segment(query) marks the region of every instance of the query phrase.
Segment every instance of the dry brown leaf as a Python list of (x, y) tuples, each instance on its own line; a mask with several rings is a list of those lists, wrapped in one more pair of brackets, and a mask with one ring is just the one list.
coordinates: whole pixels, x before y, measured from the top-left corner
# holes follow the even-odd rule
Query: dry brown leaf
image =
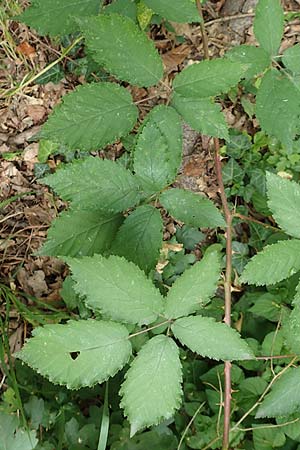
[(34, 47), (33, 47), (26, 41), (23, 42), (17, 46), (17, 51), (27, 57), (32, 58), (36, 56), (36, 52)]

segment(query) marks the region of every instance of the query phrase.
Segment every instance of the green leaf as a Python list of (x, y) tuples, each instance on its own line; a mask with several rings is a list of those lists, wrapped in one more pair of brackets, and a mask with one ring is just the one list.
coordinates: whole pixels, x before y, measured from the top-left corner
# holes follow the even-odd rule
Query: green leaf
[(299, 43), (285, 50), (283, 54), (282, 60), (287, 69), (291, 71), (293, 74), (298, 75), (300, 74), (300, 45)]
[(192, 266), (192, 267), (185, 271), (181, 277), (177, 278), (169, 291), (167, 296), (164, 315), (169, 319), (175, 319), (182, 316), (188, 315), (196, 311), (207, 303), (216, 290), (221, 268), (220, 265), (220, 256), (217, 252), (205, 253), (203, 259)]
[(131, 436), (135, 434), (138, 430), (157, 424), (164, 419), (169, 419), (173, 416), (176, 409), (180, 406), (182, 391), (181, 387), (182, 375), (182, 371), (179, 356), (179, 349), (172, 339), (163, 335), (159, 335), (154, 337), (144, 345), (128, 371), (120, 392), (122, 396), (121, 406), (123, 407), (131, 425)]
[(254, 284), (258, 286), (275, 284), (291, 276), (300, 270), (300, 240), (293, 239), (291, 240), (284, 240), (271, 245), (267, 245), (262, 252), (259, 253), (250, 260), (241, 276), (240, 281), (244, 283)]
[(154, 322), (162, 310), (163, 305), (162, 298), (159, 292), (145, 275), (143, 271), (133, 264), (118, 256), (111, 256), (107, 259), (99, 255), (95, 255), (92, 257), (85, 257), (78, 259), (67, 258), (67, 261), (71, 268), (76, 284), (75, 288), (78, 293), (86, 296), (86, 305), (95, 310), (100, 310), (109, 316), (114, 320), (118, 320), (130, 323), (147, 324)]
[(256, 10), (254, 22), (254, 34), (261, 47), (272, 56), (276, 56), (283, 36), (284, 26), (284, 13), (280, 0), (259, 0)]
[(104, 211), (107, 215), (110, 211), (115, 212), (119, 212), (135, 205), (139, 199), (139, 187), (136, 180), (132, 174), (116, 162), (108, 160), (102, 160), (99, 158), (89, 157), (83, 160), (73, 162), (58, 170), (56, 173), (43, 178), (40, 182), (48, 185), (60, 196), (65, 200), (71, 201), (73, 206), (80, 209), (96, 209)]
[(280, 320), (281, 310), (281, 306), (276, 300), (276, 296), (270, 293), (266, 292), (265, 294), (259, 295), (255, 301), (254, 305), (247, 310), (256, 315), (276, 323)]
[(205, 98), (218, 95), (227, 91), (239, 82), (247, 68), (239, 63), (232, 62), (227, 59), (214, 59), (216, 60), (204, 61), (189, 66), (176, 76), (173, 84), (176, 94), (179, 94), (185, 97), (201, 98)]
[(271, 65), (271, 59), (269, 54), (262, 48), (256, 47), (252, 45), (242, 45), (233, 48), (228, 51), (225, 56), (231, 61), (242, 64), (248, 65), (248, 68), (244, 74), (245, 78), (250, 79), (261, 73)]
[(294, 308), (291, 312), (288, 318), (283, 321), (283, 333), (289, 347), (294, 354), (300, 355), (300, 305), (296, 304)]
[(170, 189), (162, 193), (160, 197), (160, 201), (163, 206), (174, 218), (194, 227), (212, 227), (225, 226), (225, 222), (221, 214), (216, 207), (210, 200), (199, 194), (189, 191), (177, 188)]
[(137, 13), (137, 5), (134, 0), (116, 0), (106, 6), (103, 10), (103, 14), (108, 14), (115, 13), (128, 17), (135, 22), (136, 21)]
[(131, 354), (131, 347), (126, 327), (118, 323), (92, 320), (82, 320), (78, 321), (70, 321), (66, 324), (52, 324), (34, 329), (32, 338), (28, 339), (21, 351), (17, 353), (17, 357), (54, 383), (65, 385), (70, 389), (77, 389), (81, 387), (88, 386), (103, 382), (116, 373), (128, 362)]
[(138, 114), (137, 108), (132, 102), (131, 94), (124, 88), (114, 83), (99, 83), (97, 84), (87, 84), (79, 87), (73, 92), (63, 97), (62, 103), (54, 108), (54, 111), (42, 128), (40, 136), (46, 139), (64, 144), (71, 149), (78, 149), (87, 151), (101, 148), (127, 134), (134, 127)]
[(172, 97), (172, 105), (190, 126), (201, 133), (209, 136), (218, 137), (229, 140), (227, 124), (218, 104), (214, 103), (210, 98), (205, 98), (185, 97), (175, 92)]
[(20, 429), (18, 426), (18, 418), (14, 415), (10, 414), (0, 411), (0, 450), (32, 450), (37, 446), (38, 442), (35, 431), (28, 431), (24, 429)]
[(286, 76), (281, 74), (278, 70), (272, 69), (266, 73), (262, 80), (257, 96), (256, 111), (256, 115), (263, 130), (268, 134), (275, 137), (288, 147), (291, 147), (299, 128), (300, 108), (300, 92), (292, 82)]
[(159, 211), (151, 205), (144, 205), (139, 207), (128, 216), (119, 230), (114, 241), (111, 249), (111, 253), (123, 256), (128, 260), (133, 262), (147, 273), (155, 267), (158, 260), (163, 238), (163, 222)]
[(300, 404), (300, 367), (296, 368), (290, 368), (275, 382), (271, 392), (267, 395), (257, 411), (256, 418), (271, 417), (278, 417), (292, 414), (295, 412), (299, 412)]
[(91, 256), (95, 253), (103, 253), (108, 250), (119, 227), (122, 222), (122, 215), (117, 215), (111, 216), (105, 215), (100, 211), (83, 211), (85, 210), (75, 211), (65, 211), (52, 223), (48, 232), (48, 236), (46, 241), (38, 252), (39, 255), (60, 256)]
[(174, 109), (163, 105), (154, 108), (146, 118), (139, 135), (138, 134), (137, 143), (134, 152), (134, 170), (143, 188), (150, 194), (157, 192), (173, 182), (176, 176), (180, 166), (182, 157), (182, 129), (180, 117)]
[(98, 14), (101, 2), (98, 0), (79, 0), (74, 2), (74, 0), (31, 0), (31, 6), (25, 9), (23, 13), (13, 18), (15, 20), (23, 22), (36, 30), (38, 34), (45, 35), (49, 34), (50, 36), (65, 35), (73, 33), (79, 29), (76, 18)]
[(237, 331), (223, 323), (217, 322), (212, 317), (193, 316), (177, 319), (172, 326), (172, 330), (175, 336), (181, 343), (200, 355), (218, 360), (245, 360), (254, 358), (252, 351), (246, 342), (241, 339)]
[(86, 45), (93, 59), (111, 73), (121, 80), (129, 82), (135, 85), (148, 87), (157, 83), (163, 77), (163, 66), (162, 61), (152, 41), (139, 28), (130, 18), (116, 14), (108, 14), (95, 17), (84, 18), (80, 22), (80, 26), (85, 38)]
[(253, 436), (254, 450), (272, 450), (279, 447), (282, 449), (286, 441), (286, 437), (283, 430), (275, 426), (271, 428), (269, 423), (265, 424), (260, 424), (258, 425), (254, 425), (252, 430)]
[(184, 23), (199, 22), (200, 20), (199, 14), (196, 7), (195, 0), (144, 0), (144, 3), (150, 8), (157, 14), (163, 17), (168, 20), (180, 23)]
[(288, 234), (296, 238), (300, 238), (300, 185), (294, 181), (288, 180), (273, 174), (267, 171), (267, 179), (268, 199), (269, 197), (268, 205), (278, 225)]

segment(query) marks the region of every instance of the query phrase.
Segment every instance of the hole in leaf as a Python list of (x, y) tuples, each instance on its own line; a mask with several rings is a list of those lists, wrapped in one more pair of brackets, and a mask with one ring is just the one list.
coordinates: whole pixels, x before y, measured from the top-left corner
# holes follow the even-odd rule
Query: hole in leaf
[(70, 357), (71, 355), (72, 360), (76, 360), (80, 354), (81, 353), (76, 351), (74, 352), (70, 352)]

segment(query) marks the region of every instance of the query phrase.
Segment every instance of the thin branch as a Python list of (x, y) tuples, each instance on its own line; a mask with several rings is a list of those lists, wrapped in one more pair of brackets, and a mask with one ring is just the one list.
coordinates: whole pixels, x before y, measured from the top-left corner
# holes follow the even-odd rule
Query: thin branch
[(253, 431), (258, 429), (277, 428), (283, 427), (297, 422), (300, 420), (300, 418), (296, 418), (296, 419), (280, 424), (275, 424), (263, 425), (254, 427), (244, 428), (236, 428), (237, 431), (247, 432), (248, 431)]
[[(231, 287), (232, 265), (232, 217), (227, 200), (222, 175), (222, 168), (220, 154), (220, 144), (218, 138), (214, 138), (215, 156), (215, 170), (218, 184), (227, 227), (226, 230), (226, 268), (224, 285), (225, 307), (225, 312), (224, 321), (230, 328), (231, 324)], [(222, 449), (227, 450), (229, 446), (230, 418), (231, 412), (231, 361), (224, 361), (224, 421), (223, 442)], [(201, 2), (200, 0), (196, 0), (197, 7), (200, 18), (200, 27), (204, 51), (204, 58), (209, 60), (208, 42), (208, 38), (205, 27)]]
[(290, 359), (295, 358), (296, 355), (292, 354), (288, 354), (286, 355), (265, 356), (259, 356), (254, 359), (258, 360), (266, 360), (283, 359)]
[(234, 431), (237, 430), (240, 424), (250, 415), (253, 410), (257, 408), (271, 388), (276, 380), (282, 376), (294, 363), (297, 359), (297, 357), (294, 357), (292, 361), (284, 368), (277, 374), (274, 377), (268, 385), (257, 401), (241, 418), (233, 427), (230, 431)]
[(163, 322), (158, 324), (154, 325), (153, 326), (140, 331), (129, 335), (128, 338), (129, 339), (133, 338), (134, 337), (142, 334), (147, 333), (147, 332), (157, 328), (171, 322), (170, 320), (167, 320)]
[(204, 403), (201, 403), (187, 425), (182, 435), (178, 445), (177, 450), (180, 450), (181, 447), (185, 437), (188, 431), (196, 417), (205, 404), (207, 402), (202, 402)]
[[(231, 287), (232, 265), (232, 217), (227, 200), (222, 175), (222, 168), (220, 154), (220, 146), (218, 138), (214, 138), (215, 154), (215, 167), (218, 184), (219, 186), (221, 199), (227, 226), (226, 233), (226, 268), (224, 285), (225, 307), (225, 311), (224, 322), (229, 326), (231, 326)], [(230, 414), (231, 414), (231, 361), (225, 361), (224, 376), (224, 421), (223, 444), (223, 450), (227, 450), (229, 446)]]
[(200, 18), (200, 27), (203, 45), (204, 57), (204, 59), (209, 59), (208, 41), (208, 37), (205, 28), (205, 23), (204, 23), (202, 7), (201, 2), (200, 0), (196, 0), (196, 3), (198, 11)]
[(247, 221), (258, 224), (265, 227), (266, 228), (272, 229), (273, 230), (277, 232), (282, 230), (280, 230), (280, 229), (271, 225), (265, 223), (253, 218), (253, 217), (244, 216), (244, 215), (238, 213), (234, 213), (233, 216), (234, 217), (240, 218), (242, 220)]
[(3, 92), (4, 98), (17, 94), (33, 82), (38, 78), (43, 75), (49, 70), (63, 60), (68, 54), (83, 38), (83, 36), (82, 36), (78, 38), (60, 54), (62, 55), (54, 61), (48, 65), (38, 73), (33, 76), (26, 81), (22, 80), (18, 87), (13, 88), (9, 89), (8, 90)]

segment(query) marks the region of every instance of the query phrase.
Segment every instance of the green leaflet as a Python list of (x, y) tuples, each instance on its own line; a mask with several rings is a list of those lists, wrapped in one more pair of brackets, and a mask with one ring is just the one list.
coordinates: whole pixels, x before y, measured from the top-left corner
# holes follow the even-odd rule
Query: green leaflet
[(78, 321), (70, 321), (66, 324), (47, 325), (34, 329), (32, 338), (28, 340), (17, 356), (42, 375), (48, 378), (53, 383), (66, 385), (70, 389), (77, 389), (81, 387), (88, 386), (103, 382), (121, 369), (129, 360), (131, 353), (131, 345), (128, 339), (128, 332), (125, 326), (117, 323), (92, 320), (82, 320)]
[(298, 75), (300, 74), (300, 44), (297, 44), (285, 50), (283, 54), (282, 60), (287, 69), (290, 70), (293, 74)]
[(286, 437), (284, 433), (285, 429), (276, 428), (276, 426), (271, 428), (269, 423), (264, 424), (260, 423), (259, 425), (253, 425), (253, 432), (252, 430), (253, 438), (254, 450), (272, 450), (276, 448), (283, 448), (286, 441)]
[(276, 56), (283, 36), (284, 26), (284, 15), (280, 0), (259, 0), (256, 10), (254, 25), (254, 34), (261, 47), (272, 56)]
[(76, 161), (65, 166), (52, 175), (43, 178), (40, 182), (48, 185), (60, 196), (65, 200), (70, 201), (75, 208), (97, 210), (102, 210), (107, 214), (110, 212), (119, 212), (135, 205), (140, 200), (139, 187), (135, 178), (130, 172), (117, 163), (109, 160), (102, 160), (99, 158), (89, 157), (83, 160)]
[(245, 283), (254, 284), (258, 286), (274, 284), (287, 278), (294, 274), (300, 270), (300, 240), (294, 239), (276, 242), (276, 244), (268, 245), (259, 253), (250, 260), (240, 278), (241, 282)]
[(214, 293), (217, 287), (217, 283), (220, 276), (220, 255), (216, 252), (207, 252), (201, 260), (185, 271), (181, 277), (177, 278), (168, 293), (166, 301), (164, 315), (169, 319), (175, 319), (182, 316), (188, 315), (194, 312), (202, 306), (206, 304)]
[(72, 273), (72, 277), (76, 282), (75, 289), (81, 295), (86, 296), (86, 305), (95, 310), (100, 310), (114, 320), (142, 325), (154, 322), (158, 316), (162, 312), (163, 304), (163, 300), (159, 292), (152, 283), (146, 276), (143, 271), (132, 263), (118, 256), (112, 256), (105, 258), (99, 255), (95, 255), (92, 257), (85, 257), (78, 259), (66, 258), (67, 262), (70, 266)]
[(271, 65), (271, 59), (269, 54), (262, 48), (256, 47), (252, 45), (243, 45), (232, 48), (228, 51), (225, 56), (231, 61), (240, 63), (249, 66), (245, 73), (243, 77), (250, 79), (261, 73)]
[(219, 104), (215, 103), (209, 98), (202, 98), (200, 99), (191, 97), (187, 97), (174, 93), (172, 97), (172, 105), (182, 116), (187, 123), (194, 129), (203, 134), (229, 140), (228, 127), (226, 123), (225, 118), (220, 109)]
[(275, 382), (271, 392), (266, 397), (257, 411), (256, 418), (271, 417), (277, 417), (289, 415), (299, 411), (300, 405), (300, 367), (296, 368), (290, 368)]
[(176, 338), (184, 345), (185, 345), (195, 352), (202, 356), (220, 360), (245, 360), (254, 358), (252, 351), (246, 342), (240, 338), (239, 334), (232, 328), (223, 323), (217, 322), (212, 317), (193, 316), (176, 319), (172, 326), (172, 330)]
[(157, 14), (163, 17), (168, 20), (181, 23), (192, 22), (200, 22), (199, 14), (197, 10), (196, 5), (194, 0), (144, 0), (144, 3), (150, 8)]
[(137, 5), (134, 0), (116, 0), (114, 1), (103, 8), (103, 13), (106, 14), (116, 13), (121, 15), (124, 16), (128, 17), (135, 22), (136, 22), (137, 14)]
[(132, 103), (132, 98), (129, 92), (124, 88), (113, 83), (99, 83), (97, 84), (87, 84), (79, 87), (73, 92), (65, 96), (62, 103), (55, 107), (47, 122), (43, 125), (40, 137), (64, 144), (71, 149), (78, 149), (88, 151), (98, 149), (112, 143), (117, 139), (127, 134), (134, 126), (137, 119), (138, 113), (137, 107)]
[(300, 238), (300, 185), (293, 181), (284, 179), (281, 177), (268, 172), (267, 174), (268, 205), (278, 225), (288, 234), (296, 238)]
[(300, 305), (296, 304), (290, 314), (288, 318), (283, 321), (283, 328), (284, 336), (287, 342), (288, 346), (294, 354), (300, 355)]
[(149, 426), (156, 425), (162, 420), (171, 418), (176, 410), (180, 405), (182, 392), (181, 386), (182, 376), (182, 371), (179, 356), (179, 349), (172, 339), (163, 335), (159, 335), (154, 337), (144, 345), (133, 362), (128, 372), (120, 391), (122, 398), (121, 405), (124, 409), (131, 426), (131, 437), (139, 430)]
[(0, 411), (0, 450), (32, 450), (37, 446), (38, 442), (35, 431), (27, 431), (27, 430), (18, 428), (19, 421), (17, 416)]
[(225, 222), (221, 214), (211, 201), (200, 194), (193, 193), (193, 192), (177, 188), (171, 189), (164, 192), (160, 195), (160, 201), (163, 206), (174, 218), (194, 227), (212, 227), (225, 226)]
[(139, 134), (134, 152), (134, 170), (139, 180), (142, 187), (148, 194), (154, 194), (173, 182), (176, 177), (182, 158), (182, 129), (180, 117), (173, 108), (161, 105), (153, 109), (146, 117)]
[(175, 77), (173, 85), (176, 93), (186, 97), (206, 98), (211, 96), (215, 96), (228, 91), (232, 87), (238, 83), (242, 77), (247, 67), (235, 62), (232, 62), (227, 59), (214, 59), (216, 60), (204, 61), (191, 65), (185, 69)]
[(155, 267), (158, 260), (163, 239), (163, 222), (159, 211), (151, 205), (144, 205), (139, 207), (128, 216), (119, 230), (114, 241), (111, 249), (111, 253), (126, 257), (126, 259), (133, 262), (147, 273)]
[(300, 92), (292, 82), (286, 76), (281, 74), (278, 70), (272, 69), (267, 72), (263, 78), (257, 95), (256, 104), (256, 115), (263, 130), (268, 134), (275, 137), (288, 147), (291, 147), (299, 128), (300, 108)]
[(52, 36), (72, 34), (79, 29), (76, 18), (80, 18), (85, 16), (96, 15), (99, 11), (102, 1), (96, 0), (31, 0), (31, 6), (25, 9), (23, 13), (13, 18), (14, 20), (18, 20), (25, 23), (36, 30), (42, 35), (46, 35), (48, 34)]
[(84, 18), (80, 22), (80, 28), (84, 35), (87, 48), (94, 60), (118, 78), (131, 83), (135, 85), (148, 87), (157, 83), (163, 77), (163, 68), (162, 61), (153, 43), (138, 27), (130, 18), (115, 14), (108, 14), (95, 17)]
[(47, 239), (38, 253), (39, 255), (60, 256), (91, 256), (95, 253), (103, 253), (108, 250), (116, 234), (118, 229), (122, 222), (122, 215), (105, 215), (100, 211), (86, 211), (82, 210), (76, 211), (65, 211), (52, 223), (48, 233)]

